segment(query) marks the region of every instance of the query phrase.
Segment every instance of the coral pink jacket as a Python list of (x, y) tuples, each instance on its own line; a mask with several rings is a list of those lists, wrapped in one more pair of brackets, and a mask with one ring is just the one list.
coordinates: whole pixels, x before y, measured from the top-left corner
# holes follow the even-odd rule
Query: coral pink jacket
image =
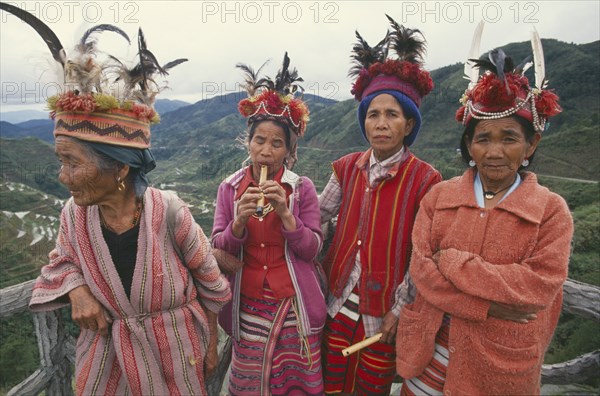
[[(421, 373), (432, 359), (435, 338), (445, 312), (451, 316), (449, 340), (449, 360), (444, 393), (449, 395), (468, 394), (539, 394), (541, 366), (560, 314), (562, 301), (562, 284), (566, 280), (573, 228), (570, 212), (564, 200), (558, 195), (539, 185), (534, 173), (522, 173), (522, 184), (494, 209), (482, 209), (477, 206), (473, 190), (474, 170), (468, 170), (461, 176), (436, 185), (422, 200), (413, 231), (413, 250), (410, 273), (418, 290), (415, 302), (403, 308), (399, 322), (396, 345), (398, 374), (407, 379)], [(540, 309), (536, 319), (525, 324), (488, 317), (488, 310), (491, 302), (521, 306), (525, 309)]]

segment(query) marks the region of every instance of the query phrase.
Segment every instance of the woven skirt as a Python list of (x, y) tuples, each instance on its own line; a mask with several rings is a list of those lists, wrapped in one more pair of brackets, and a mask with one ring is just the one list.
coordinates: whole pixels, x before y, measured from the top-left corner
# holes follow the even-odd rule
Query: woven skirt
[(234, 341), (229, 390), (229, 395), (323, 395), (323, 388), (320, 348), (320, 335), (301, 337), (295, 306), (296, 302), (295, 296), (277, 300), (272, 291), (265, 287), (263, 299), (254, 299), (242, 295), (240, 301), (240, 341)]

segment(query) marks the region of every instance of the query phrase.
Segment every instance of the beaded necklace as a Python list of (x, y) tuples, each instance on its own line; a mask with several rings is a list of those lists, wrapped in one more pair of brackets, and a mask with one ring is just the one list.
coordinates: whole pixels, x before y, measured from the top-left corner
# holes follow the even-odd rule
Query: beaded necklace
[[(136, 198), (136, 210), (133, 217), (130, 228), (132, 228), (138, 225), (141, 215), (141, 213), (143, 209), (143, 200), (140, 198)], [(102, 227), (103, 227), (109, 230), (114, 231), (115, 231), (112, 227), (107, 224), (101, 210), (99, 209), (100, 220)]]

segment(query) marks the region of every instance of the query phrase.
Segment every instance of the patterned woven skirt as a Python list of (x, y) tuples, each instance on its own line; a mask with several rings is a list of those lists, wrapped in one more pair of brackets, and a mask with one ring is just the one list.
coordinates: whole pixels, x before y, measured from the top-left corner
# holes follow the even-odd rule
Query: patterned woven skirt
[(296, 302), (295, 296), (277, 300), (270, 289), (264, 288), (264, 299), (259, 300), (241, 295), (240, 303), (240, 341), (234, 342), (229, 389), (229, 395), (323, 395), (323, 387), (320, 348), (320, 335), (314, 335), (304, 338), (300, 337), (295, 306)]
[(444, 315), (444, 320), (436, 336), (435, 343), (435, 350), (433, 358), (422, 374), (416, 377), (405, 380), (402, 387), (400, 396), (412, 396), (416, 395), (429, 396), (442, 396), (445, 382), (449, 356), (448, 347), (450, 324), (450, 315)]
[(395, 349), (394, 345), (378, 342), (347, 357), (342, 356), (342, 350), (366, 338), (362, 317), (358, 311), (358, 296), (353, 291), (337, 315), (333, 318), (328, 316), (325, 328), (323, 350), (325, 390), (326, 394), (344, 393), (360, 395), (389, 395), (396, 372), (395, 365)]

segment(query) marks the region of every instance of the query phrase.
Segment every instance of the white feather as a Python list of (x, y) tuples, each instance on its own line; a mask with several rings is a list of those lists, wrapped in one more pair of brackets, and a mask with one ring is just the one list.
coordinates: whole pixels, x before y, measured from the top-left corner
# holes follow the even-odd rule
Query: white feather
[[(483, 19), (477, 26), (474, 33), (470, 49), (468, 54), (467, 59), (479, 59), (479, 54), (482, 34), (484, 25)], [(469, 89), (476, 85), (479, 75), (479, 68), (474, 66), (467, 60), (464, 67), (464, 77), (470, 81), (469, 85)]]
[(535, 87), (540, 90), (543, 89), (542, 85), (545, 78), (545, 65), (543, 49), (541, 40), (539, 35), (537, 31), (534, 27), (531, 33), (531, 42), (533, 54), (534, 69), (535, 79)]
[(528, 62), (523, 66), (521, 74), (524, 75), (527, 70), (533, 66), (533, 62)]

